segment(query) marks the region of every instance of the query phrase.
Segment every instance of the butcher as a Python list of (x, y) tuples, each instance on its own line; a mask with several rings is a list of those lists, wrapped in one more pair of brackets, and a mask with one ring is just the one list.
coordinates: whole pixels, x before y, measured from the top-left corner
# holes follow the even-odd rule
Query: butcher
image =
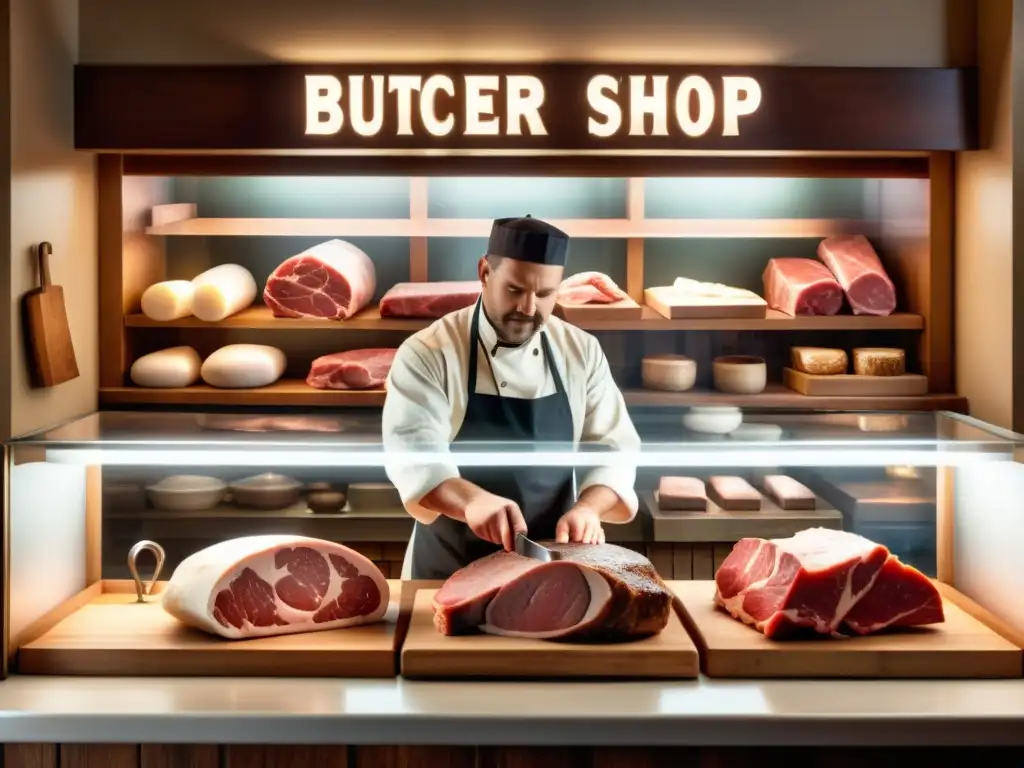
[(474, 305), (448, 314), (407, 339), (398, 349), (388, 376), (382, 426), (385, 452), (433, 452), (434, 460), (411, 464), (385, 461), (386, 472), (415, 523), (402, 578), (445, 579), (464, 566), (499, 549), (514, 550), (516, 534), (521, 532), (538, 541), (604, 543), (604, 523), (627, 523), (636, 515), (635, 468), (627, 459), (581, 472), (578, 490), (574, 468), (549, 466), (459, 467), (446, 457), (483, 443), (495, 453), (508, 444), (527, 442), (562, 444), (600, 443), (614, 451), (639, 451), (640, 440), (598, 341), (591, 335), (551, 315), (569, 251), (569, 236), (550, 224), (528, 216), (494, 220), (486, 252), (477, 265), (482, 294)]

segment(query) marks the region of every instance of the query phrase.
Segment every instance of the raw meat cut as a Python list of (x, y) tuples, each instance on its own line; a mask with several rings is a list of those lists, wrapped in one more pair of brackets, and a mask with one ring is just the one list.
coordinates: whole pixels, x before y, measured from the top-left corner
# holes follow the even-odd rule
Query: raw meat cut
[(900, 562), (886, 547), (849, 532), (811, 527), (787, 539), (746, 538), (739, 541), (717, 571), (715, 602), (737, 619), (753, 626), (767, 637), (781, 639), (795, 635), (803, 628), (834, 637), (869, 634), (892, 626), (915, 626), (944, 622), (943, 602), (934, 584), (919, 571)]
[(557, 293), (557, 299), (559, 303), (570, 305), (606, 304), (629, 299), (628, 295), (623, 291), (605, 274), (594, 271), (577, 273), (563, 280)]
[(816, 496), (809, 488), (793, 478), (785, 475), (766, 475), (763, 481), (765, 490), (776, 502), (780, 509), (787, 510), (812, 510), (816, 508)]
[(186, 625), (230, 639), (239, 639), (350, 627), (382, 620), (391, 597), (388, 583), (377, 567), (364, 556), (340, 544), (308, 537), (289, 535), (259, 535), (223, 541), (199, 551), (184, 559), (176, 568), (162, 596), (162, 608)]
[(211, 430), (236, 431), (256, 433), (275, 432), (339, 432), (344, 429), (340, 420), (335, 417), (271, 415), (252, 416), (232, 414), (210, 414), (197, 414), (196, 421), (200, 428)]
[(825, 265), (813, 259), (797, 258), (774, 258), (769, 261), (763, 275), (765, 297), (770, 308), (780, 311), (792, 316), (821, 315), (836, 315), (843, 306), (843, 288)]
[(580, 639), (611, 641), (640, 638), (661, 632), (667, 624), (672, 608), (671, 594), (649, 560), (633, 551), (612, 544), (560, 544), (544, 542), (546, 547), (562, 553), (562, 559), (546, 563), (511, 552), (500, 551), (474, 562), (453, 574), (436, 594), (433, 603), (435, 626), (443, 636), (480, 631), (491, 634), (553, 640)]
[(818, 244), (817, 255), (831, 271), (843, 289), (853, 313), (858, 315), (888, 316), (896, 309), (896, 296), (895, 287), (885, 270), (877, 254), (864, 235), (828, 237)]
[(279, 265), (268, 278), (263, 294), (264, 301), (271, 309), (275, 317), (312, 318), (335, 320), (347, 319), (366, 306), (371, 300), (376, 289), (376, 276), (374, 264), (367, 254), (352, 244), (334, 238), (288, 259)]
[(738, 476), (711, 476), (707, 484), (708, 498), (722, 509), (729, 511), (756, 511), (761, 509), (761, 494), (743, 478)]
[(658, 507), (660, 511), (706, 511), (708, 499), (704, 482), (697, 477), (669, 476), (664, 476), (659, 479), (658, 494)]
[(419, 283), (399, 283), (386, 292), (380, 303), (380, 317), (439, 318), (449, 313), (474, 304), (480, 295), (482, 287), (478, 280), (472, 281), (450, 281)]
[(349, 390), (354, 389), (376, 389), (384, 386), (397, 350), (393, 348), (370, 348), (350, 350), (323, 356), (314, 360), (306, 380), (307, 385), (319, 389)]

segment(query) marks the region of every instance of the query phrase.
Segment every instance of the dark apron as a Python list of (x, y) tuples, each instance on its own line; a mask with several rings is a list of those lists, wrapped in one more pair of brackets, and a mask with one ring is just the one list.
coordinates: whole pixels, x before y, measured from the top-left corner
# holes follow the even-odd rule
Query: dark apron
[[(514, 441), (549, 442), (571, 444), (574, 438), (573, 423), (569, 402), (546, 335), (541, 330), (541, 343), (547, 365), (554, 379), (556, 390), (554, 394), (531, 400), (476, 393), (478, 350), (482, 345), (478, 331), (482, 302), (478, 301), (471, 323), (466, 416), (452, 446), (453, 454), (458, 452), (460, 443), (485, 441), (500, 446)], [(467, 467), (460, 470), (461, 476), (489, 492), (518, 503), (527, 524), (529, 536), (535, 540), (553, 539), (557, 521), (576, 501), (573, 467)], [(415, 522), (411, 569), (413, 579), (446, 579), (459, 569), (503, 547), (477, 537), (466, 524), (440, 515), (430, 525)], [(495, 392), (501, 391), (495, 379)]]

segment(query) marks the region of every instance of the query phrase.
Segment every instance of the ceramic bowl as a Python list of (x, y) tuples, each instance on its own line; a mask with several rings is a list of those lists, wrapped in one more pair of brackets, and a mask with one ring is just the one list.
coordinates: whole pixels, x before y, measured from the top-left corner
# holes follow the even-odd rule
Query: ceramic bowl
[(689, 430), (700, 433), (719, 435), (727, 434), (739, 427), (742, 422), (742, 412), (737, 406), (695, 406), (683, 415), (683, 424)]
[(691, 389), (695, 384), (697, 372), (696, 361), (684, 355), (678, 354), (663, 354), (643, 357), (642, 363), (642, 381), (645, 388), (658, 390), (679, 392)]
[(746, 355), (730, 355), (718, 357), (713, 360), (713, 376), (715, 388), (721, 392), (740, 395), (751, 395), (760, 393), (765, 389), (767, 381), (765, 360), (759, 357)]
[(239, 480), (231, 483), (230, 488), (233, 500), (237, 506), (258, 509), (280, 509), (290, 506), (298, 500), (303, 484), (291, 477), (274, 473), (264, 473)]
[(196, 475), (174, 475), (162, 479), (156, 483), (146, 487), (147, 496), (154, 508), (167, 511), (197, 511), (210, 509), (221, 503), (227, 491), (227, 484), (218, 478)]

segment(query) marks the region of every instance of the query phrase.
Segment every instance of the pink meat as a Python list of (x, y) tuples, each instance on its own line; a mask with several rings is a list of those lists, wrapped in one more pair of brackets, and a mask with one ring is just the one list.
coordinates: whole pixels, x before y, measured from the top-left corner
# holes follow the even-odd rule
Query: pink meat
[(177, 566), (160, 598), (163, 609), (188, 626), (230, 639), (238, 639), (350, 627), (382, 620), (390, 598), (389, 584), (371, 560), (340, 543), (294, 535), (261, 535), (226, 540), (190, 555)]
[(854, 314), (861, 315), (888, 316), (896, 309), (895, 286), (887, 274), (877, 254), (864, 235), (828, 237), (818, 244), (817, 255), (831, 271), (843, 289)]
[(841, 310), (843, 301), (843, 289), (828, 268), (818, 260), (801, 258), (773, 258), (769, 262), (763, 274), (765, 298), (769, 307), (792, 316), (805, 315), (835, 315)]
[(306, 380), (307, 385), (319, 389), (348, 390), (353, 389), (375, 389), (383, 387), (397, 351), (393, 348), (370, 348), (351, 350), (322, 356), (314, 360)]
[(344, 241), (334, 239), (318, 245), (281, 263), (268, 278), (263, 295), (264, 301), (275, 317), (308, 318), (335, 320), (347, 319), (366, 306), (371, 300), (376, 289), (376, 276), (373, 262), (363, 251)]
[(782, 639), (806, 628), (821, 634), (836, 636), (872, 633), (891, 626), (914, 626), (944, 622), (943, 604), (935, 586), (922, 573), (902, 563), (883, 546), (850, 532), (811, 527), (787, 539), (744, 538), (738, 542), (717, 571), (715, 602), (737, 619), (752, 626), (769, 638)]
[(417, 283), (399, 283), (386, 292), (380, 303), (380, 317), (438, 318), (457, 310), (475, 304), (481, 292), (481, 283), (475, 281), (452, 281)]
[(594, 271), (577, 273), (563, 280), (559, 288), (557, 298), (560, 303), (572, 305), (599, 304), (605, 304), (628, 299), (628, 295), (623, 291), (605, 274)]

